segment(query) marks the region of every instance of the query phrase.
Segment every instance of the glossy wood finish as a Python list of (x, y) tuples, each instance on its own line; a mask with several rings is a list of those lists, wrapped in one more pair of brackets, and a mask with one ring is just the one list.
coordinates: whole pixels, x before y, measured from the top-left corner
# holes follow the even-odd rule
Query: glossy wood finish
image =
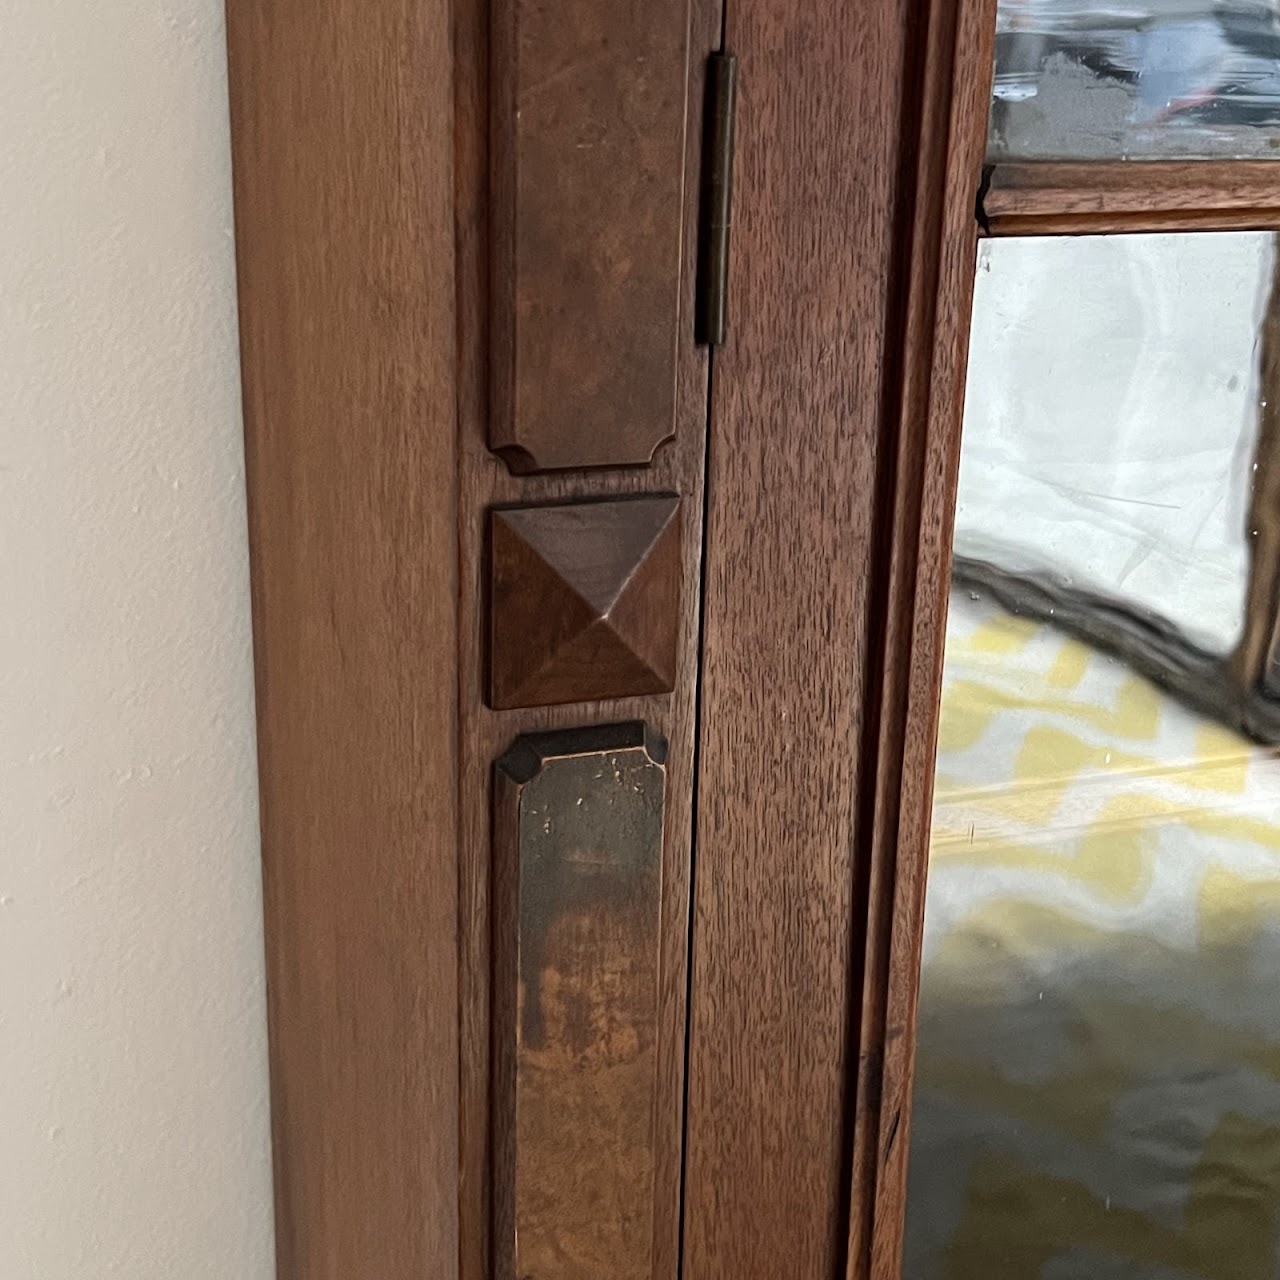
[(878, 571), (872, 607), (879, 626), (868, 670), (872, 764), (862, 802), (860, 848), (865, 850), (865, 897), (854, 918), (865, 921), (848, 1263), (848, 1280), (900, 1280), (902, 1261), (920, 955), (955, 504), (977, 245), (973, 215), (975, 182), (986, 144), (996, 0), (929, 0), (918, 46), (920, 113), (903, 124), (902, 146), (911, 166), (910, 195), (899, 208), (909, 234), (898, 265), (899, 303), (886, 341), (901, 354), (887, 394), (878, 519)]
[[(460, 793), (462, 830), (458, 852), (461, 985), (461, 1159), (459, 1169), (461, 1273), (465, 1280), (494, 1280), (490, 1248), (491, 1095), (489, 1062), (491, 799), (488, 783), (495, 762), (521, 733), (629, 720), (644, 720), (668, 742), (656, 1116), (653, 1273), (659, 1280), (675, 1280), (678, 1254), (693, 761), (697, 658), (697, 602), (702, 518), (702, 481), (707, 405), (707, 354), (694, 344), (692, 329), (697, 223), (693, 200), (685, 203), (680, 276), (682, 322), (678, 334), (677, 433), (673, 443), (659, 450), (650, 469), (516, 476), (488, 450), (489, 333), (488, 72), (490, 61), (488, 0), (459, 0), (455, 5), (459, 382), (459, 682), (461, 702)], [(675, 692), (594, 703), (585, 717), (582, 705), (499, 711), (486, 707), (486, 529), (492, 508), (664, 493), (680, 496), (681, 601)], [(719, 43), (720, 15), (718, 0), (693, 0), (688, 100), (702, 103), (705, 55)], [(685, 172), (701, 173), (701, 128), (685, 128)]]
[(279, 1277), (283, 1280), (446, 1279), (457, 1275), (457, 765), (454, 232), (450, 189), (453, 110), (447, 9), (400, 0), (232, 1), (227, 6), (256, 667)]
[(565, 0), (554, 6), (534, 0), (493, 0), (492, 154), (493, 238), (492, 402), (491, 443), (517, 471), (645, 464), (676, 429), (676, 391), (684, 218), (690, 0)]
[(495, 1159), (495, 1275), (528, 1280), (650, 1280), (654, 1273), (654, 1203), (665, 744), (648, 736), (641, 723), (522, 737), (498, 764), (495, 805), (494, 1001)]
[(1189, 161), (1034, 162), (997, 164), (990, 173), (981, 201), (981, 216), (987, 235), (1004, 236), (1123, 233), (1149, 231), (1263, 229), (1280, 225), (1280, 161)]
[(490, 519), (490, 706), (505, 708), (598, 700), (671, 691), (675, 682), (680, 624), (681, 527), (678, 497), (665, 496), (495, 511)]

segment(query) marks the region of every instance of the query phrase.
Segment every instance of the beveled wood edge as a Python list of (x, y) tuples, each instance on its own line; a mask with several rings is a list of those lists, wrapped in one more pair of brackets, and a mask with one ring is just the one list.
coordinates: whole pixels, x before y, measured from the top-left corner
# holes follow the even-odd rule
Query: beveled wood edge
[[(701, 551), (708, 372), (707, 349), (694, 345), (691, 325), (681, 325), (679, 423), (675, 439), (657, 449), (650, 467), (515, 475), (489, 448), (493, 362), (503, 360), (502, 335), (489, 332), (494, 312), (491, 283), (502, 264), (490, 261), (492, 218), (509, 216), (509, 194), (491, 186), (492, 166), (503, 162), (491, 153), (490, 115), (496, 84), (489, 71), (510, 57), (511, 32), (496, 28), (491, 0), (461, 0), (451, 6), (456, 86), (454, 195), (457, 255), (459, 586), (458, 635), (460, 836), (457, 849), (460, 1046), (458, 1226), (460, 1280), (493, 1278), (491, 1188), (493, 1174), (490, 1060), (492, 805), (493, 765), (518, 734), (580, 725), (586, 715), (582, 703), (498, 712), (483, 705), (487, 612), (484, 603), (487, 512), (496, 508), (574, 502), (589, 494), (608, 501), (667, 492), (682, 495), (683, 592), (695, 600)], [(654, 1273), (669, 1278), (678, 1270), (687, 978), (697, 642), (697, 617), (687, 608), (681, 616), (680, 664), (675, 692), (600, 703), (585, 719), (646, 720), (669, 744), (664, 866), (664, 928), (661, 981), (663, 1045), (656, 1202), (662, 1206), (654, 1235)], [(717, 46), (721, 27), (721, 0), (690, 0), (691, 48), (686, 95), (701, 103), (705, 55)], [(681, 315), (693, 317), (698, 201), (685, 199)], [(686, 128), (686, 182), (701, 174), (702, 129)]]
[(992, 237), (1223, 230), (1260, 230), (1280, 228), (1280, 160), (1188, 160), (1166, 161), (1119, 160), (1091, 162), (1026, 161), (998, 163), (988, 168), (978, 205), (978, 218), (984, 234)]
[(230, 0), (226, 25), (256, 690), (277, 1266), (279, 1280), (345, 1276), (458, 1277), (458, 842), (456, 618), (455, 231), (447, 184), (455, 162), (450, 8), (397, 0), (326, 0), (322, 15), (304, 21), (303, 7)]
[(857, 835), (868, 877), (863, 887), (866, 927), (856, 1049), (857, 1060), (846, 1280), (901, 1280), (916, 1023), (935, 753), (969, 332), (977, 249), (974, 209), (979, 193), (991, 88), (996, 0), (932, 0), (928, 5), (928, 43), (916, 59), (924, 100), (916, 131), (900, 139), (910, 201), (902, 207), (897, 235), (904, 245), (899, 323), (901, 362), (884, 413), (876, 518), (880, 563), (871, 607), (883, 621), (868, 667), (868, 777), (859, 793)]

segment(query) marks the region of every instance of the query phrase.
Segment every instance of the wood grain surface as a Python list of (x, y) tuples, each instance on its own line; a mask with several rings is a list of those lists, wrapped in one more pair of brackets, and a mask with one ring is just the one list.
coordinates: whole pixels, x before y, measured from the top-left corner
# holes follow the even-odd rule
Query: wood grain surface
[(458, 1266), (457, 775), (454, 230), (451, 189), (453, 100), (448, 8), (394, 0), (231, 0), (227, 7), (258, 715), (279, 1277), (283, 1280), (448, 1280)]
[(490, 518), (489, 628), (490, 706), (506, 708), (599, 700), (673, 690), (679, 646), (682, 568), (680, 498), (660, 495), (620, 501), (599, 501), (493, 511)]
[[(656, 1102), (653, 1267), (654, 1280), (675, 1280), (678, 1258), (682, 1117), (697, 644), (696, 610), (702, 522), (702, 483), (707, 405), (707, 355), (693, 341), (697, 200), (682, 199), (681, 314), (678, 342), (675, 440), (659, 448), (649, 469), (518, 476), (488, 450), (490, 220), (509, 215), (490, 206), (489, 27), (487, 0), (459, 0), (455, 7), (459, 388), (459, 613), (460, 765), (459, 922), (461, 953), (461, 1060), (459, 1200), (462, 1278), (492, 1280), (490, 1179), (493, 1175), (490, 1072), (491, 816), (490, 778), (494, 763), (521, 733), (641, 719), (668, 741)], [(675, 693), (523, 710), (493, 710), (485, 706), (485, 528), (492, 507), (664, 492), (681, 497), (681, 599)], [(702, 102), (705, 55), (719, 43), (719, 0), (694, 0), (690, 10), (689, 101)], [(701, 165), (701, 129), (684, 129), (686, 184), (695, 184)]]
[[(905, 1131), (881, 1084), (907, 1089), (917, 950), (930, 770), (906, 782), (891, 813), (893, 767), (931, 761), (954, 458), (967, 286), (955, 286), (975, 191), (954, 118), (940, 160), (923, 139), (921, 119), (937, 119), (951, 21), (925, 0), (887, 0), (819, 13), (770, 0), (731, 13), (727, 42), (741, 60), (729, 341), (717, 360), (710, 467), (704, 687), (698, 707), (698, 609), (709, 363), (692, 336), (700, 129), (684, 126), (674, 435), (645, 470), (520, 476), (490, 452), (492, 245), (512, 207), (493, 195), (489, 4), (472, 0), (436, 13), (401, 0), (230, 2), (228, 10), (255, 626), (280, 1276), (292, 1280), (358, 1276), (491, 1280), (496, 1179), (504, 1176), (491, 1048), (493, 765), (523, 733), (643, 719), (669, 742), (659, 918), (650, 1269), (655, 1280), (743, 1280), (892, 1274)], [(660, 493), (679, 496), (681, 608), (674, 693), (520, 710), (485, 707), (486, 527), (492, 508)], [(685, 102), (702, 103), (704, 55), (720, 43), (719, 4), (692, 0)], [(687, 985), (696, 724), (701, 723), (694, 979)], [(687, 1207), (681, 1252), (680, 1197), (686, 1010), (689, 1016)]]
[(691, 0), (564, 0), (553, 6), (537, 0), (493, 0), (491, 77), (493, 287), (491, 442), (517, 471), (645, 464), (675, 430), (685, 198), (696, 204), (696, 184), (685, 180)]
[(981, 217), (988, 235), (999, 236), (1128, 233), (1148, 231), (1266, 229), (1280, 225), (1280, 161), (1186, 161), (1029, 162), (997, 164), (992, 168), (981, 201)]
[(733, 314), (713, 372), (698, 790), (683, 1275), (689, 1280), (828, 1280), (843, 1269), (849, 1184), (846, 1094), (853, 1076), (855, 809), (862, 753), (875, 476), (884, 354), (880, 345), (890, 301), (899, 100), (907, 6), (890, 0), (857, 5), (802, 6), (781, 0), (728, 7), (725, 45), (739, 60), (729, 289)]
[(989, 113), (996, 0), (926, 0), (910, 61), (919, 90), (918, 113), (902, 122), (901, 147), (907, 169), (899, 200), (898, 306), (885, 338), (894, 359), (886, 397), (878, 518), (878, 562), (872, 609), (875, 637), (868, 677), (873, 743), (859, 833), (865, 868), (865, 929), (847, 1280), (897, 1280), (901, 1277), (917, 998), (951, 550), (978, 232), (973, 213)]
[(495, 794), (494, 993), (495, 1142), (495, 1276), (531, 1280), (652, 1280), (655, 1150), (665, 745), (634, 723), (522, 737), (498, 763)]
[[(729, 9), (728, 42), (741, 64), (732, 280), (736, 322), (713, 367), (687, 1149), (685, 1274), (689, 1280), (898, 1276), (900, 1268), (910, 1057), (951, 523), (977, 229), (975, 214), (988, 102), (994, 1), (884, 0), (846, 12), (810, 16), (780, 2)], [(858, 85), (856, 113), (842, 89)]]

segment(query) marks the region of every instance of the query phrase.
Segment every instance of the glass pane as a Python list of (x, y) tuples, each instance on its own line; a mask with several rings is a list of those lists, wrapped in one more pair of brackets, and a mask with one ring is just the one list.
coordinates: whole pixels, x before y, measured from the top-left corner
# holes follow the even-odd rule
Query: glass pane
[(996, 44), (996, 74), (989, 149), (992, 158), (1086, 159), (1204, 157), (1235, 158), (1280, 156), (1280, 4), (1277, 0), (1140, 0), (1131, 4), (1118, 0), (1000, 0)]
[(1280, 583), (1280, 301), (1271, 233), (986, 241), (978, 273), (945, 665), (923, 954), (905, 1269), (907, 1280), (1265, 1280), (1280, 1273), (1280, 762), (1275, 670)]

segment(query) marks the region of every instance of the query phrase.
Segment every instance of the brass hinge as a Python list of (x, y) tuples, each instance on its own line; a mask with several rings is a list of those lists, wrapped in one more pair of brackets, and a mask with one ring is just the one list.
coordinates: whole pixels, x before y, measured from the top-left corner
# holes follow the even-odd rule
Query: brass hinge
[(727, 286), (736, 94), (736, 58), (731, 53), (717, 52), (708, 58), (703, 173), (701, 197), (697, 301), (695, 320), (695, 336), (698, 343), (714, 347), (724, 344), (726, 330)]

